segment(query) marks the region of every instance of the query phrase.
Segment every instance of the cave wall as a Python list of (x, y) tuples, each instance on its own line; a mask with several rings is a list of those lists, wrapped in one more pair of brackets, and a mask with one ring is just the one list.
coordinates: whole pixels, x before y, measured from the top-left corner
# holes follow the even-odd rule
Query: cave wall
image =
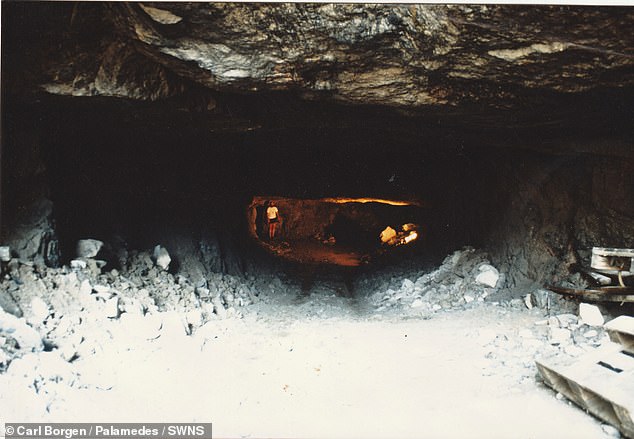
[(508, 204), (490, 219), (494, 225), (487, 246), (494, 261), (507, 276), (506, 286), (513, 289), (524, 289), (530, 286), (558, 283), (567, 278), (581, 266), (589, 268), (592, 246), (631, 248), (634, 244), (634, 217), (631, 206), (634, 195), (632, 180), (633, 160), (583, 155), (542, 156), (531, 154), (516, 154), (517, 163), (511, 166), (507, 164), (499, 168), (500, 189), (504, 190)]
[(2, 187), (0, 209), (0, 240), (10, 246), (13, 257), (34, 261), (41, 265), (57, 266), (60, 261), (59, 243), (56, 231), (48, 172), (44, 151), (46, 141), (42, 137), (42, 132), (34, 128), (29, 118), (23, 119), (20, 114), (10, 113), (3, 112)]
[[(113, 254), (122, 241), (129, 248), (144, 249), (161, 243), (173, 253), (173, 268), (201, 281), (206, 271), (240, 273), (258, 264), (258, 257), (248, 240), (249, 217), (244, 213), (254, 194), (265, 192), (294, 197), (345, 196), (374, 196), (421, 199), (423, 206), (419, 215), (423, 236), (417, 254), (432, 255), (438, 260), (464, 244), (487, 249), (493, 261), (506, 276), (506, 288), (519, 289), (556, 282), (566, 278), (577, 263), (588, 265), (591, 246), (634, 247), (633, 159), (619, 155), (578, 152), (556, 153), (542, 149), (501, 148), (465, 133), (448, 137), (395, 136), (393, 131), (361, 125), (306, 137), (302, 130), (270, 133), (207, 133), (182, 131), (180, 123), (161, 129), (123, 117), (110, 117), (103, 108), (62, 104), (63, 109), (27, 106), (4, 125), (3, 196), (3, 241), (12, 246), (17, 256), (53, 265), (72, 259), (76, 239), (90, 237), (105, 240)], [(305, 237), (324, 232), (324, 225), (331, 224), (338, 212), (356, 218), (367, 228), (386, 220), (390, 215), (363, 205), (332, 205), (330, 209), (305, 200), (301, 207), (280, 204), (281, 212), (287, 216), (288, 235)], [(549, 139), (553, 150), (570, 141), (567, 132), (558, 139)], [(600, 137), (586, 141), (601, 146), (610, 140)]]
[[(632, 247), (633, 159), (606, 147), (610, 136), (586, 137), (590, 152), (565, 151), (575, 133), (568, 130), (548, 139), (548, 148), (502, 147), (488, 140), (505, 134), (478, 136), (455, 125), (443, 131), (412, 132), (392, 123), (367, 125), (364, 110), (356, 115), (350, 110), (348, 127), (237, 132), (205, 131), (206, 126), (184, 124), (173, 111), (160, 112), (161, 105), (153, 108), (154, 122), (133, 115), (149, 113), (147, 108), (116, 104), (58, 100), (20, 106), (10, 101), (13, 111), (4, 114), (3, 171), (3, 237), (22, 258), (38, 257), (50, 265), (73, 258), (76, 240), (89, 237), (116, 242), (124, 240), (130, 248), (150, 248), (159, 243), (174, 249), (175, 267), (193, 267), (190, 271), (242, 271), (249, 256), (247, 207), (255, 194), (266, 193), (303, 199), (330, 196), (377, 196), (385, 198), (418, 198), (423, 204), (419, 220), (424, 232), (420, 250), (439, 259), (464, 244), (488, 248), (495, 263), (508, 273), (508, 287), (518, 288), (531, 283), (548, 283), (564, 277), (573, 263), (586, 261), (591, 246)], [(288, 236), (309, 236), (323, 232), (323, 224), (331, 224), (337, 209), (347, 209), (361, 219), (364, 207), (351, 205), (330, 210), (305, 205), (302, 209), (281, 206), (282, 214), (289, 213)], [(385, 215), (375, 210), (365, 223), (386, 221)], [(531, 136), (522, 136), (514, 145), (526, 145)], [(317, 221), (302, 221), (308, 215)], [(606, 155), (595, 153), (605, 147)]]

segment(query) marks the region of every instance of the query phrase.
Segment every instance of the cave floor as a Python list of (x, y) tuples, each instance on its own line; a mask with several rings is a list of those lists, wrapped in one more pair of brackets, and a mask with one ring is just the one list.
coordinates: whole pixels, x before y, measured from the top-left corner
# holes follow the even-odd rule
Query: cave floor
[(296, 240), (291, 242), (281, 241), (276, 241), (264, 244), (268, 249), (275, 254), (297, 263), (306, 264), (318, 264), (339, 266), (346, 267), (356, 267), (361, 265), (364, 255), (348, 247), (338, 244), (330, 245), (322, 243), (316, 240)]
[[(207, 322), (189, 337), (171, 323), (171, 313), (162, 313), (163, 325), (158, 335), (152, 335), (156, 323), (147, 316), (136, 319), (121, 318), (100, 323), (93, 328), (96, 352), (66, 365), (72, 368), (72, 379), (60, 372), (63, 379), (43, 381), (34, 386), (31, 378), (21, 377), (17, 366), (12, 374), (0, 374), (0, 421), (113, 422), (214, 422), (214, 437), (278, 437), (569, 438), (609, 438), (601, 423), (544, 386), (536, 376), (534, 360), (546, 346), (538, 335), (545, 312), (483, 304), (467, 309), (442, 312), (430, 319), (406, 318), (394, 312), (378, 312), (360, 301), (318, 292), (302, 297), (280, 291), (251, 306), (242, 319), (232, 318)], [(21, 361), (45, 363), (43, 358), (54, 351), (23, 357)]]

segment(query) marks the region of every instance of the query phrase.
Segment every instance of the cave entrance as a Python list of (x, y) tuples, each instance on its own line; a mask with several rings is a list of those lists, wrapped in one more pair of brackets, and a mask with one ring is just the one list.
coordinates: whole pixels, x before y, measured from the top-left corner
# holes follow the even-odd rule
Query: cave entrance
[(424, 221), (424, 208), (419, 200), (399, 200), (365, 197), (361, 198), (341, 197), (314, 199), (303, 199), (274, 196), (254, 196), (248, 207), (247, 212), (250, 235), (263, 247), (276, 256), (299, 264), (356, 267), (370, 263), (404, 246), (412, 246), (421, 240), (422, 233), (420, 224)]

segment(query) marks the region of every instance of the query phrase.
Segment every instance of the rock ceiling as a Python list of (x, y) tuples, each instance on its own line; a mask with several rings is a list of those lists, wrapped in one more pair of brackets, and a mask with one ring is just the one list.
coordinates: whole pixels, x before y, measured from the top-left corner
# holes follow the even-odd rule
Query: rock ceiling
[(512, 109), (568, 101), (573, 96), (606, 91), (613, 94), (634, 88), (634, 8), (616, 7), (476, 5), (445, 5), (192, 3), (123, 3), (64, 2), (58, 3), (4, 4), (4, 58), (11, 57), (11, 66), (5, 69), (5, 90), (43, 90), (53, 95), (121, 97), (137, 101), (167, 101), (187, 97), (189, 106), (201, 111), (218, 112), (225, 94), (246, 95), (286, 92), (300, 100), (384, 106), (402, 111), (463, 111), (470, 108)]

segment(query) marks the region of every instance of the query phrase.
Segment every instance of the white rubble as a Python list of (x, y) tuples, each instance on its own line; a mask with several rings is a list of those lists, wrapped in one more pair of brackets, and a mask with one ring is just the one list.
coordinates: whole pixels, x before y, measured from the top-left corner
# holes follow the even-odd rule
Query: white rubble
[(605, 322), (604, 318), (601, 312), (597, 306), (592, 304), (584, 303), (579, 303), (579, 317), (582, 321), (584, 323), (590, 326), (602, 326)]
[(171, 262), (171, 258), (166, 248), (159, 245), (156, 245), (153, 252), (153, 257), (157, 265), (163, 269), (163, 270), (167, 270)]
[(532, 298), (531, 294), (527, 294), (524, 299), (525, 304), (528, 309), (532, 309), (533, 307)]
[(94, 239), (83, 239), (78, 241), (76, 249), (76, 253), (78, 258), (94, 258), (99, 252), (104, 244), (102, 241)]
[(543, 289), (539, 289), (532, 292), (531, 295), (531, 303), (535, 306), (542, 309), (549, 308), (550, 304), (550, 291)]
[(46, 319), (49, 315), (50, 311), (48, 305), (39, 297), (34, 297), (30, 303), (29, 311), (27, 319), (27, 322), (32, 325), (41, 325)]
[(0, 261), (5, 262), (9, 262), (11, 259), (10, 247), (8, 246), (0, 246)]
[(570, 341), (571, 337), (571, 331), (567, 329), (554, 327), (555, 328), (550, 328), (550, 332), (549, 339), (550, 343), (554, 345), (562, 344)]
[(481, 285), (487, 286), (491, 288), (495, 288), (499, 279), (500, 275), (498, 270), (494, 267), (488, 264), (483, 264), (477, 269), (481, 272), (476, 276), (475, 282)]
[(390, 307), (406, 307), (418, 315), (426, 315), (440, 310), (474, 305), (483, 301), (497, 290), (498, 285), (502, 284), (502, 275), (488, 261), (487, 254), (469, 247), (454, 252), (445, 258), (441, 266), (432, 272), (421, 270), (415, 272), (403, 273), (400, 278), (393, 276), (388, 282), (386, 276), (378, 276), (363, 279), (358, 286), (359, 292), (367, 291), (376, 307), (380, 309)]
[(43, 350), (43, 344), (41, 336), (35, 329), (28, 325), (24, 318), (19, 318), (0, 309), (0, 335), (11, 337), (17, 341), (21, 349), (28, 351), (39, 351)]
[(81, 270), (86, 268), (88, 264), (87, 263), (86, 261), (79, 259), (74, 259), (70, 261), (70, 266), (72, 269), (76, 269)]

